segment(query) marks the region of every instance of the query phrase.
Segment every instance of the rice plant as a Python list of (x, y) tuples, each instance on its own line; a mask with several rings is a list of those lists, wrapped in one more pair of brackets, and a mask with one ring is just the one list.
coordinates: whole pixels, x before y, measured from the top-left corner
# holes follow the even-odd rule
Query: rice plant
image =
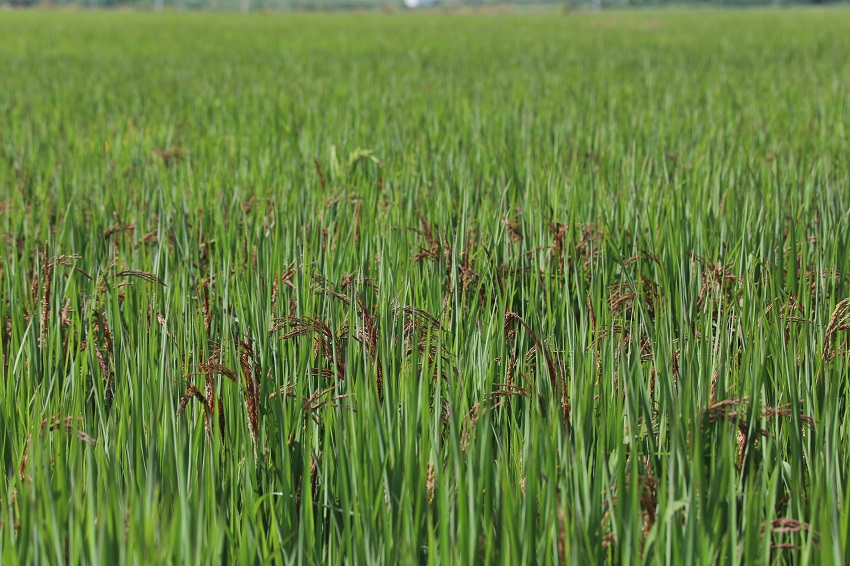
[(554, 15), (250, 15), (10, 12), (0, 18), (0, 442), (0, 561), (4, 563), (642, 563), (846, 563), (850, 536), (850, 342), (850, 167), (850, 11), (679, 11)]

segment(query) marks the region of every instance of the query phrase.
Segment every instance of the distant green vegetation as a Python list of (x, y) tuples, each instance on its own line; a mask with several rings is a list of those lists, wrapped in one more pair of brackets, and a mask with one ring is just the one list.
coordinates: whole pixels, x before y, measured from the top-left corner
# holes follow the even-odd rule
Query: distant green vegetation
[(849, 0), (406, 0), (322, 0), (0, 0), (0, 7), (7, 6), (19, 8), (43, 7), (64, 8), (120, 8), (144, 11), (182, 11), (193, 10), (229, 12), (282, 11), (403, 10), (410, 3), (420, 8), (427, 7), (433, 11), (480, 10), (519, 11), (536, 10), (593, 10), (651, 8), (676, 6), (709, 7), (755, 7), (805, 5), (847, 4)]
[(574, 16), (253, 16), (7, 13), (0, 18), (0, 459), (0, 562), (16, 563), (451, 563), (845, 564), (850, 550), (850, 278), (850, 11), (652, 12)]

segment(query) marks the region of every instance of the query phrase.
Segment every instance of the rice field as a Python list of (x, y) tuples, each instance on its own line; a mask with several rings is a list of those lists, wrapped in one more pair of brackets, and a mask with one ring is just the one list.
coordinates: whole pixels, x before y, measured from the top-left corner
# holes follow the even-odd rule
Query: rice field
[(0, 562), (7, 564), (153, 563), (704, 564), (846, 564), (850, 553), (850, 219), (850, 10), (660, 11), (483, 15), (417, 14), (255, 15), (5, 12), (0, 17), (0, 502)]

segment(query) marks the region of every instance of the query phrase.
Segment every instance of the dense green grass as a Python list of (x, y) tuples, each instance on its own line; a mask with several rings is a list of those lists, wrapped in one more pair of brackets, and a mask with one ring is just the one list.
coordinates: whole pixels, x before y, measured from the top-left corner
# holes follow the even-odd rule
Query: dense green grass
[(845, 563), (850, 549), (848, 363), (850, 204), (850, 11), (814, 11), (646, 13), (533, 17), (359, 16), (248, 16), (10, 13), (0, 16), (0, 323), (0, 463), (0, 562), (17, 563), (252, 563), (282, 558), (293, 562), (592, 563)]

